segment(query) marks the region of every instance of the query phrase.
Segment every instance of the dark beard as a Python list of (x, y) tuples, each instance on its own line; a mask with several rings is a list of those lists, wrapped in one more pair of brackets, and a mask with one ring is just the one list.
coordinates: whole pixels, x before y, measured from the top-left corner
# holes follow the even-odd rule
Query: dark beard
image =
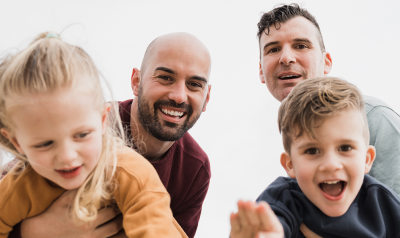
[[(138, 98), (138, 119), (141, 124), (146, 131), (150, 134), (157, 139), (161, 141), (174, 141), (178, 140), (195, 124), (198, 119), (200, 115), (193, 115), (193, 110), (191, 106), (185, 103), (178, 104), (174, 101), (170, 100), (159, 100), (153, 104), (154, 110), (152, 115), (151, 111), (150, 106), (147, 100), (143, 97), (141, 88), (140, 87)], [(183, 109), (186, 111), (186, 119), (182, 125), (166, 121), (160, 122), (157, 112), (161, 106), (166, 106)]]

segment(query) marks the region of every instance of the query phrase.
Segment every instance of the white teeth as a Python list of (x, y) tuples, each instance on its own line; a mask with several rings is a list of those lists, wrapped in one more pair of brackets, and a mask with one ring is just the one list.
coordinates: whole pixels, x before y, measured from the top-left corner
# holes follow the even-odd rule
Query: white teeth
[(335, 180), (337, 181), (324, 181), (324, 183), (329, 184), (335, 184), (341, 181), (339, 180)]
[(183, 112), (174, 111), (165, 109), (161, 109), (163, 113), (173, 116), (179, 117), (183, 116)]
[(280, 77), (282, 78), (295, 77), (297, 76), (295, 75), (286, 75), (284, 76)]

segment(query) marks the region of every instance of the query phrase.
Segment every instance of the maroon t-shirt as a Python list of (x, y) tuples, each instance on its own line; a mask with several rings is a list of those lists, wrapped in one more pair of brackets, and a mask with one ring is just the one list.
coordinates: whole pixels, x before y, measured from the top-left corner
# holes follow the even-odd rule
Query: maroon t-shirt
[[(208, 190), (211, 175), (209, 158), (206, 154), (192, 137), (186, 132), (183, 137), (173, 143), (164, 158), (152, 164), (156, 170), (162, 182), (171, 196), (171, 208), (174, 217), (188, 236), (193, 238), (196, 232), (201, 213), (202, 205)], [(130, 112), (133, 99), (119, 103), (121, 119), (127, 133), (127, 137), (131, 138), (130, 121)], [(11, 238), (21, 238), (19, 223), (8, 236)]]
[[(194, 238), (200, 217), (202, 205), (208, 190), (211, 174), (210, 167), (210, 163), (207, 155), (190, 135), (189, 133), (185, 133), (183, 137), (173, 143), (164, 158), (152, 164), (156, 170), (162, 182), (171, 196), (171, 209), (176, 220), (190, 238)], [(121, 119), (127, 133), (127, 137), (131, 138), (130, 119), (131, 106), (133, 100), (131, 99), (119, 103)]]

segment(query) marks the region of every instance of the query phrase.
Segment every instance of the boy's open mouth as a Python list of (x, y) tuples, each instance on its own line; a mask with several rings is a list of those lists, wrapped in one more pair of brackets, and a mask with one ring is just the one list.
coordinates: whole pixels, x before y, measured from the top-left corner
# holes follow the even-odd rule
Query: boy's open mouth
[(333, 181), (325, 181), (319, 184), (320, 189), (327, 195), (328, 195), (331, 197), (337, 197), (341, 195), (345, 188), (347, 184), (347, 182), (339, 180), (335, 180)]

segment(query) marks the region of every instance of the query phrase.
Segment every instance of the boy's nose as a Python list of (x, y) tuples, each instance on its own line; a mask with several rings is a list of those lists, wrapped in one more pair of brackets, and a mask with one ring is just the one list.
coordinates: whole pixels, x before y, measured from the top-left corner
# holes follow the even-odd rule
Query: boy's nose
[(329, 153), (325, 154), (321, 164), (320, 163), (319, 169), (320, 171), (329, 172), (342, 169), (343, 167), (343, 166), (338, 156), (333, 153)]

